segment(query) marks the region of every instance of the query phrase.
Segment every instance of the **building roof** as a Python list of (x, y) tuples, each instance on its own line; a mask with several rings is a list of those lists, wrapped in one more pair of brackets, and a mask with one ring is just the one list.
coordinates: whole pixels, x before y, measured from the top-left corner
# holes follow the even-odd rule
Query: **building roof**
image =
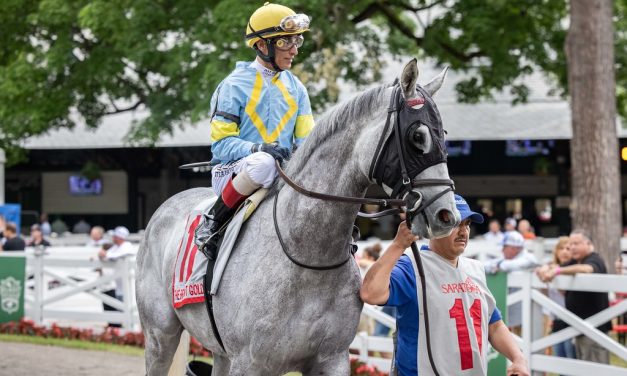
[[(30, 149), (95, 149), (132, 147), (126, 137), (134, 121), (141, 120), (147, 113), (135, 112), (111, 115), (104, 118), (97, 129), (90, 129), (83, 123), (78, 122), (73, 129), (58, 129), (39, 136), (29, 138), (25, 144), (25, 148)], [(175, 127), (172, 135), (164, 134), (155, 146), (160, 147), (210, 146), (209, 120), (205, 120), (195, 124), (186, 125), (183, 129)]]
[[(511, 95), (499, 94), (497, 100), (475, 104), (465, 104), (457, 103), (454, 87), (463, 77), (463, 73), (449, 72), (443, 86), (435, 97), (449, 140), (477, 140), (568, 139), (572, 137), (570, 109), (568, 102), (556, 96), (549, 95), (550, 87), (546, 79), (539, 73), (524, 78), (524, 82), (531, 89), (528, 104), (511, 105)], [(26, 149), (86, 149), (131, 147), (126, 137), (134, 120), (139, 120), (146, 115), (145, 111), (112, 115), (105, 118), (97, 129), (93, 130), (78, 122), (74, 129), (59, 129), (28, 139), (25, 144)], [(183, 128), (176, 127), (172, 135), (164, 134), (155, 146), (160, 147), (210, 146), (209, 120), (205, 120), (195, 124), (184, 125)], [(439, 72), (438, 68), (426, 64), (421, 69), (419, 83), (425, 83)], [(404, 63), (391, 62), (385, 70), (383, 77), (398, 77)], [(348, 98), (359, 91), (350, 85), (345, 85), (341, 99)], [(627, 138), (627, 132), (617, 120), (618, 134), (620, 138)]]

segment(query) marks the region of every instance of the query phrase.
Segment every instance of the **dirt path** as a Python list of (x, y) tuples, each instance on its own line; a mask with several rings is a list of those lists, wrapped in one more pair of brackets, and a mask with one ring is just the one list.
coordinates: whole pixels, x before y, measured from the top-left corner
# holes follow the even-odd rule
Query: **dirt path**
[(122, 355), (117, 353), (86, 350), (71, 349), (58, 347), (6, 342), (0, 342), (0, 376), (35, 375), (58, 376), (115, 376), (145, 375), (144, 357)]

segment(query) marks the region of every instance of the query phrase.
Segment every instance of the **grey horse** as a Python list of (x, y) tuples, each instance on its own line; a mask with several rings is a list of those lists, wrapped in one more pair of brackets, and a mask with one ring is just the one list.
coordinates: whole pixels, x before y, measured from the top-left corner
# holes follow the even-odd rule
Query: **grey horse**
[[(139, 313), (146, 340), (146, 366), (148, 375), (163, 375), (167, 373), (184, 327), (214, 355), (213, 375), (281, 375), (296, 370), (306, 375), (348, 375), (350, 371), (348, 349), (355, 336), (362, 307), (359, 297), (360, 275), (354, 259), (333, 270), (309, 270), (292, 263), (282, 250), (273, 223), (273, 197), (278, 194), (276, 218), (287, 252), (301, 263), (313, 266), (334, 265), (349, 257), (348, 244), (359, 205), (325, 201), (301, 195), (281, 181), (277, 182), (265, 200), (243, 227), (222, 278), (220, 289), (213, 300), (216, 324), (224, 344), (224, 351), (213, 335), (205, 304), (191, 304), (175, 310), (172, 305), (173, 267), (187, 214), (202, 200), (213, 194), (210, 189), (200, 188), (187, 190), (168, 199), (153, 216), (146, 230), (137, 258), (136, 292)], [(289, 162), (286, 169), (287, 175), (308, 189), (335, 195), (363, 197), (373, 182), (369, 172), (380, 139), (387, 136), (384, 132), (389, 105), (395, 86), (386, 85), (369, 90), (330, 110), (318, 120), (318, 124)], [(425, 237), (447, 235), (459, 222), (452, 191), (442, 194), (442, 187), (426, 186), (414, 191), (425, 201), (437, 197), (423, 212), (412, 220), (412, 232)], [(404, 100), (423, 97), (423, 93), (434, 94), (442, 84), (446, 70), (421, 89), (417, 86), (418, 70), (415, 58), (405, 66), (400, 78), (400, 91)], [(413, 179), (449, 179), (446, 163), (439, 163), (424, 170)], [(423, 137), (412, 140), (418, 150), (428, 151), (433, 144), (428, 132)], [(382, 185), (389, 194), (393, 188)]]

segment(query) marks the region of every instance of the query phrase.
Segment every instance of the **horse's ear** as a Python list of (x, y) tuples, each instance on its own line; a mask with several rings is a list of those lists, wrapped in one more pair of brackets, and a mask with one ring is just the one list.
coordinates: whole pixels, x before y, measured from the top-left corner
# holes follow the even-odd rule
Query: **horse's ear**
[(449, 67), (447, 65), (441, 72), (428, 83), (424, 86), (424, 89), (428, 92), (431, 97), (433, 97), (438, 90), (439, 90), (442, 85), (448, 71)]
[(408, 99), (411, 98), (416, 97), (416, 84), (418, 77), (419, 73), (417, 65), (417, 61), (415, 58), (408, 62), (402, 71), (400, 83), (403, 91), (404, 98)]

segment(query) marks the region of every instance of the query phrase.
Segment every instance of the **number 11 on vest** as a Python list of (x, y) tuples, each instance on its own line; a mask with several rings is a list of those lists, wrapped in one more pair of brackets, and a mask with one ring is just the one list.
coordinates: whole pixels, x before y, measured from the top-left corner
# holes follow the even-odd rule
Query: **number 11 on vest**
[[(473, 359), (471, 341), (462, 299), (455, 299), (455, 302), (453, 306), (449, 311), (450, 318), (455, 320), (457, 332), (458, 342), (460, 353), (461, 369), (464, 370), (473, 368)], [(472, 319), (474, 331), (476, 336), (480, 353), (482, 352), (481, 307), (481, 303), (480, 299), (475, 299), (472, 304), (469, 311), (470, 316)]]

